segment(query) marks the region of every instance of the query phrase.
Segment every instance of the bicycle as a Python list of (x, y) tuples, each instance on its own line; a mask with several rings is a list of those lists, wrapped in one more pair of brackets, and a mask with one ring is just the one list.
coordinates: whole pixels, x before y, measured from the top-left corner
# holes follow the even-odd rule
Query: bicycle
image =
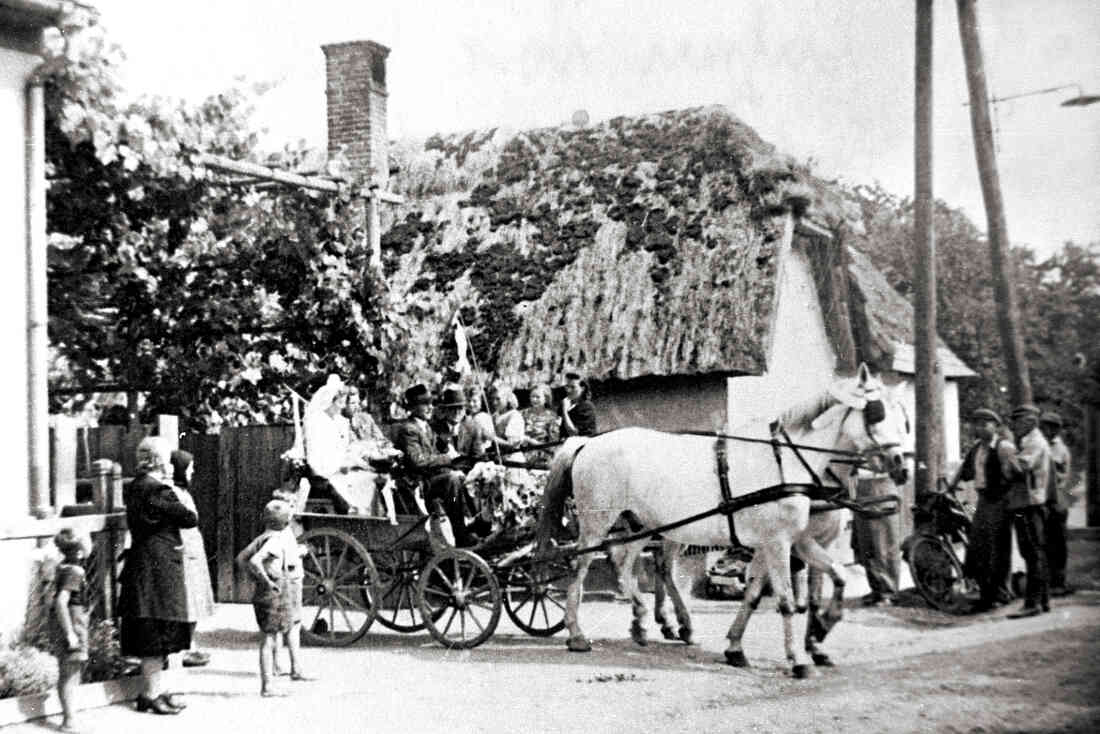
[[(963, 613), (969, 606), (967, 597), (974, 589), (974, 582), (966, 577), (963, 564), (971, 528), (971, 515), (966, 504), (956, 496), (956, 484), (949, 484), (942, 476), (937, 483), (938, 491), (927, 494), (912, 508), (916, 530), (903, 543), (903, 558), (907, 561), (914, 584), (923, 598), (936, 609), (953, 614)], [(963, 550), (960, 558), (959, 547)]]

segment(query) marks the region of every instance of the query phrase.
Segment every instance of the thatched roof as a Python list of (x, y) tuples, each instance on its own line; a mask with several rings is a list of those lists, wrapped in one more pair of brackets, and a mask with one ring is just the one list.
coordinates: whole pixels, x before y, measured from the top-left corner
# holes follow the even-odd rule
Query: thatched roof
[[(890, 285), (883, 273), (875, 268), (867, 255), (848, 247), (850, 283), (853, 297), (860, 304), (857, 310), (865, 316), (867, 322), (866, 333), (867, 344), (862, 348), (868, 358), (896, 371), (910, 374), (914, 373), (913, 327), (914, 317), (912, 305)], [(938, 340), (937, 352), (944, 376), (950, 378), (971, 377), (977, 375), (945, 345), (942, 340)]]
[[(406, 204), (384, 213), (383, 260), (391, 281), (406, 289), (410, 300), (459, 306), (482, 367), (520, 385), (557, 380), (562, 372), (574, 368), (596, 379), (627, 379), (649, 375), (763, 372), (774, 300), (782, 214), (791, 209), (832, 227), (850, 218), (853, 210), (828, 186), (765, 141), (722, 107), (708, 107), (611, 120), (588, 128), (559, 127), (513, 133), (497, 129), (394, 145), (389, 154), (400, 170), (389, 186), (406, 197)], [(443, 342), (450, 315), (438, 307), (424, 345)]]

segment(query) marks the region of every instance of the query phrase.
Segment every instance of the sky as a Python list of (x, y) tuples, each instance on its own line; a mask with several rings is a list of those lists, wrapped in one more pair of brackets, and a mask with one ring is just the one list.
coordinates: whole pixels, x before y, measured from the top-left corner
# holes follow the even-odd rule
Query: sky
[[(692, 0), (476, 0), (377, 2), (373, 0), (192, 0), (184, 5), (143, 0), (96, 0), (105, 28), (127, 54), (122, 81), (131, 92), (199, 99), (244, 80), (276, 84), (259, 102), (255, 123), (266, 130), (265, 145), (274, 149), (300, 139), (319, 147), (326, 142), (323, 43), (372, 39), (390, 48), (387, 79), (390, 138), (404, 138), (498, 126), (517, 130), (565, 123), (581, 108), (596, 122), (612, 117), (712, 104), (724, 105), (782, 151), (814, 163), (817, 174), (854, 183), (875, 183), (903, 197), (912, 195), (915, 3), (910, 0)], [(1076, 94), (1075, 88), (995, 104), (997, 156), (1010, 240), (1046, 257), (1067, 241), (1100, 242), (1100, 107), (1063, 108), (1060, 102)], [(1096, 0), (990, 0), (978, 3), (980, 30), (990, 94), (1000, 97), (1078, 83), (1086, 93), (1100, 94), (1100, 3)], [(960, 208), (984, 231), (985, 219), (972, 143), (955, 2), (934, 0), (934, 196)]]

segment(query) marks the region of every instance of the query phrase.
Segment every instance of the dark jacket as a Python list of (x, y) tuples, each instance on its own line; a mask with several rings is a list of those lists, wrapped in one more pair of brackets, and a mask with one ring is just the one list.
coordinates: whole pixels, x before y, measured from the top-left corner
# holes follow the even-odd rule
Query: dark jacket
[(568, 412), (569, 417), (576, 429), (575, 434), (567, 430), (564, 419), (561, 423), (560, 430), (561, 436), (576, 435), (589, 436), (597, 434), (597, 422), (595, 409), (593, 403), (585, 398), (572, 407)]
[(435, 433), (429, 425), (417, 419), (409, 419), (399, 425), (394, 437), (394, 445), (404, 453), (404, 462), (406, 470), (414, 476), (429, 477), (449, 467), (451, 463), (450, 457), (437, 451)]
[(182, 540), (178, 529), (197, 527), (198, 516), (178, 500), (172, 487), (148, 475), (143, 475), (133, 480), (123, 491), (131, 546), (126, 552), (124, 566), (119, 580), (121, 585), (118, 612), (121, 617), (187, 621), (187, 600), (184, 575)]

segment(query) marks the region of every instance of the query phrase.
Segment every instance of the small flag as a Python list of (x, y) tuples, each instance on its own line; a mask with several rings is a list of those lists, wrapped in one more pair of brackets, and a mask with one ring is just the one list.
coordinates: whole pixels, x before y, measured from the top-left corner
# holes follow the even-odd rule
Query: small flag
[(452, 321), (454, 328), (454, 335), (458, 357), (455, 366), (455, 370), (462, 375), (469, 374), (472, 370), (471, 365), (468, 359), (469, 342), (457, 310)]

